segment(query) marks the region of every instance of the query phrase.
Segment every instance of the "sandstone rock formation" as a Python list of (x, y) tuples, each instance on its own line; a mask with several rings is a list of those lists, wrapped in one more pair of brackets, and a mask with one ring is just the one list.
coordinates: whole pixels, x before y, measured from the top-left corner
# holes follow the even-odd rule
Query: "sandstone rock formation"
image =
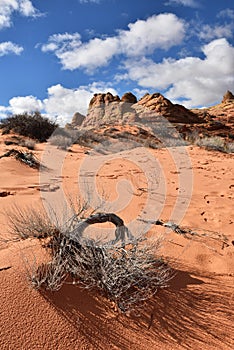
[(140, 106), (144, 107), (146, 114), (148, 110), (149, 111), (153, 111), (152, 115), (159, 115), (166, 118), (169, 122), (176, 123), (189, 123), (187, 124), (199, 123), (201, 122), (201, 118), (183, 106), (178, 104), (174, 104), (169, 100), (159, 93), (155, 93), (153, 94), (146, 94), (138, 101), (137, 106)]
[(224, 95), (223, 98), (222, 103), (224, 103), (230, 100), (234, 100), (234, 96), (231, 91), (228, 90)]
[(134, 104), (137, 103), (137, 99), (135, 95), (130, 92), (125, 93), (121, 98), (121, 101), (124, 102), (126, 102), (130, 104)]
[(90, 108), (99, 107), (103, 104), (107, 105), (112, 102), (120, 101), (120, 100), (119, 96), (114, 96), (109, 92), (105, 93), (95, 93), (93, 97), (90, 102), (89, 107)]
[(205, 109), (214, 120), (224, 123), (232, 125), (232, 129), (233, 128), (234, 118), (234, 96), (231, 91), (227, 91), (224, 95), (221, 103), (210, 107)]
[(82, 127), (94, 126), (111, 123), (123, 123), (121, 122), (129, 123), (149, 121), (155, 121), (160, 118), (165, 117), (169, 122), (176, 123), (201, 123), (201, 117), (186, 109), (183, 105), (174, 104), (159, 93), (147, 94), (141, 98), (137, 103), (137, 97), (130, 92), (124, 94), (121, 99), (117, 96), (113, 96), (110, 92), (103, 94), (99, 93), (94, 95), (90, 102), (87, 116), (82, 124)]
[[(110, 92), (106, 93), (99, 93), (94, 95), (90, 102), (86, 118), (78, 113), (73, 116), (71, 127), (86, 128), (91, 129), (93, 133), (106, 127), (112, 130), (110, 134), (114, 132), (110, 126), (125, 126), (135, 125), (138, 129), (142, 126), (144, 130), (148, 130), (146, 138), (148, 142), (155, 142), (150, 134), (151, 131), (162, 133), (168, 132), (164, 121), (167, 120), (171, 123), (183, 134), (193, 133), (195, 131), (206, 136), (220, 136), (226, 138), (230, 138), (234, 137), (233, 125), (234, 123), (234, 95), (228, 90), (223, 97), (222, 103), (208, 108), (190, 110), (179, 104), (174, 104), (160, 93), (146, 94), (138, 101), (136, 97), (130, 92), (125, 93), (121, 98), (118, 96), (113, 96)], [(121, 137), (117, 131), (115, 136)], [(121, 129), (121, 133), (127, 133)], [(105, 131), (110, 136), (108, 130)]]
[(134, 122), (136, 119), (136, 111), (130, 106), (136, 101), (136, 97), (130, 93), (125, 94), (120, 101), (119, 96), (114, 96), (109, 92), (105, 94), (100, 93), (94, 95), (90, 102), (87, 115), (82, 125), (84, 127), (89, 127), (112, 123), (130, 122)]
[(85, 120), (85, 116), (78, 112), (74, 113), (74, 114), (72, 118), (71, 123), (67, 123), (65, 126), (66, 129), (71, 129), (81, 126), (84, 120)]
[(77, 126), (80, 126), (83, 122), (85, 118), (85, 116), (78, 112), (76, 112), (73, 116), (71, 123), (72, 127), (73, 125)]

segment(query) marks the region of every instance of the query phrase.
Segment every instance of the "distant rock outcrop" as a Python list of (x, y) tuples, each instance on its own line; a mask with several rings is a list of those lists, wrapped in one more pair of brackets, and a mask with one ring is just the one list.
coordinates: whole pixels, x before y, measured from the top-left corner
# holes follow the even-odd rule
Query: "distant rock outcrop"
[(233, 124), (234, 122), (234, 96), (231, 91), (227, 91), (224, 95), (221, 103), (207, 108), (206, 111), (217, 121), (228, 124)]
[(231, 91), (228, 90), (224, 95), (223, 98), (222, 103), (224, 103), (230, 100), (234, 100), (234, 96)]
[(67, 123), (65, 126), (66, 129), (71, 129), (81, 126), (86, 117), (80, 113), (78, 112), (76, 112), (73, 116), (71, 122), (72, 123)]
[(169, 121), (173, 123), (185, 123), (192, 124), (201, 122), (201, 117), (187, 109), (182, 105), (174, 104), (162, 95), (160, 93), (146, 94), (138, 101), (135, 95), (130, 92), (125, 93), (120, 100), (119, 96), (114, 96), (109, 92), (105, 94), (100, 93), (94, 95), (90, 102), (87, 116), (82, 124), (82, 127), (88, 127), (112, 123), (132, 123), (142, 121), (152, 121), (164, 117)]
[[(95, 126), (103, 124), (127, 122), (134, 122), (136, 119), (136, 111), (130, 106), (136, 101), (136, 97), (130, 93), (125, 94), (120, 100), (119, 96), (114, 96), (109, 92), (104, 94), (100, 93), (94, 95), (90, 102), (87, 115), (82, 125), (84, 127), (91, 126)], [(132, 102), (125, 102), (130, 101)]]
[(151, 115), (159, 115), (166, 118), (169, 121), (173, 123), (189, 123), (187, 124), (199, 123), (201, 122), (201, 118), (183, 106), (178, 104), (174, 104), (169, 100), (159, 93), (155, 93), (153, 94), (146, 94), (138, 101), (136, 105), (144, 107), (145, 111), (150, 111), (155, 112)]
[(137, 103), (137, 99), (135, 95), (130, 92), (125, 93), (121, 98), (121, 101), (124, 102), (131, 104), (133, 104)]
[[(196, 131), (205, 135), (210, 135), (227, 137), (231, 138), (233, 133), (234, 113), (234, 96), (231, 91), (227, 91), (223, 97), (222, 103), (207, 108), (190, 110), (179, 104), (174, 104), (160, 93), (146, 94), (138, 101), (135, 95), (130, 92), (125, 93), (122, 97), (112, 95), (110, 92), (106, 93), (98, 93), (94, 95), (90, 102), (87, 115), (86, 117), (79, 113), (74, 114), (71, 124), (66, 125), (70, 127), (86, 128), (94, 130), (102, 130), (104, 126), (107, 127), (115, 126), (134, 125), (138, 127), (148, 128), (152, 130), (161, 130), (163, 120), (167, 120), (185, 133)], [(147, 139), (151, 139), (148, 134)]]
[(99, 107), (104, 104), (104, 105), (108, 105), (108, 104), (113, 102), (120, 101), (120, 99), (118, 95), (114, 96), (109, 92), (105, 93), (95, 93), (89, 104), (89, 108)]
[(82, 124), (85, 118), (85, 116), (78, 112), (76, 112), (73, 116), (71, 123), (72, 127), (73, 125), (80, 126)]

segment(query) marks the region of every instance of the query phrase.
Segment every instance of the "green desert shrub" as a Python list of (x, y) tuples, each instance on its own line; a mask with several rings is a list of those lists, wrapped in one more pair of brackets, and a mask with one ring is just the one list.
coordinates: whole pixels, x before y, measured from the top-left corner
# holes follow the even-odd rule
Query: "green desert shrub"
[(13, 115), (1, 120), (0, 127), (3, 131), (2, 132), (3, 134), (7, 134), (11, 132), (14, 132), (23, 136), (38, 140), (40, 142), (45, 142), (50, 136), (58, 126), (57, 124), (51, 121), (47, 118), (42, 116), (39, 112), (35, 112), (31, 114), (26, 113)]

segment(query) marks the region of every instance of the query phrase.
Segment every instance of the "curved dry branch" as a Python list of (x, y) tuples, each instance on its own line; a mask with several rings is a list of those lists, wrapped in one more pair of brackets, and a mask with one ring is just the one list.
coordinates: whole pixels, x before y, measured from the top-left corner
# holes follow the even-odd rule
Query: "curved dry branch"
[(136, 239), (134, 237), (125, 225), (123, 220), (120, 217), (113, 213), (97, 213), (90, 216), (78, 224), (74, 230), (70, 233), (70, 236), (72, 240), (76, 240), (82, 238), (83, 233), (88, 226), (99, 223), (111, 222), (112, 223), (116, 226), (115, 235), (115, 239), (109, 242), (109, 244), (115, 244), (120, 241), (121, 241), (123, 245), (124, 245), (126, 241), (126, 235), (128, 239), (128, 240), (133, 241)]

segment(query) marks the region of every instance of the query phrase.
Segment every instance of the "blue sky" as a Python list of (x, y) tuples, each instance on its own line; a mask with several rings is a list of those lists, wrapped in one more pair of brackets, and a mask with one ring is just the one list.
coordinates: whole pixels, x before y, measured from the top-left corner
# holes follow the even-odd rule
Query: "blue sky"
[(187, 107), (208, 106), (219, 102), (227, 89), (234, 91), (234, 11), (233, 0), (99, 0), (0, 0), (0, 117), (13, 113), (38, 110), (52, 118), (56, 116), (61, 123), (69, 121), (76, 110), (84, 114), (93, 93), (109, 91), (120, 96), (127, 91), (131, 91), (140, 97), (146, 92), (160, 92), (174, 102), (183, 104)]

